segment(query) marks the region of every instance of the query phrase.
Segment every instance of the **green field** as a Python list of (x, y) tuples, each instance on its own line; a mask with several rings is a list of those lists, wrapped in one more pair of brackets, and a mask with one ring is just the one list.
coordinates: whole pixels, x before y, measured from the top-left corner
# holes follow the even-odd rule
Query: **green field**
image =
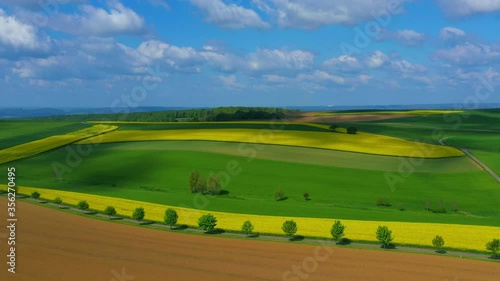
[(65, 134), (92, 126), (91, 125), (71, 122), (49, 122), (27, 121), (0, 121), (0, 149), (6, 148), (55, 135)]
[(470, 151), (472, 154), (478, 158), (490, 168), (498, 175), (500, 175), (500, 151), (498, 152), (489, 152), (479, 151), (473, 150), (475, 151)]
[[(386, 180), (384, 171), (339, 167), (330, 165), (290, 162), (282, 155), (273, 160), (234, 155), (230, 153), (194, 151), (186, 151), (182, 145), (170, 149), (168, 142), (143, 143), (103, 144), (92, 147), (91, 153), (77, 161), (78, 157), (71, 158), (66, 147), (9, 164), (19, 170), (18, 184), (23, 185), (65, 190), (180, 206), (193, 207), (193, 195), (188, 189), (187, 179), (190, 172), (196, 169), (206, 176), (211, 172), (227, 171), (228, 163), (237, 164), (241, 172), (228, 178), (222, 177), (227, 194), (217, 197), (209, 197), (208, 210), (244, 213), (326, 218), (331, 216), (349, 219), (452, 223), (486, 225), (500, 225), (500, 220), (498, 183), (484, 171), (435, 173), (436, 171), (424, 173), (418, 172), (408, 177), (392, 191)], [(428, 200), (433, 208), (441, 206), (451, 210), (453, 204), (459, 209), (473, 215), (468, 217), (460, 214), (435, 214), (422, 210)], [(56, 162), (69, 167), (60, 180), (56, 177), (52, 166), (47, 164)], [(274, 200), (273, 195), (276, 188), (283, 188), (289, 199), (279, 202)], [(380, 197), (386, 197), (392, 203), (393, 207), (377, 207), (374, 202)], [(79, 147), (73, 144), (72, 151), (89, 151), (90, 145)], [(301, 197), (304, 192), (310, 193), (312, 200), (306, 201)], [(470, 163), (464, 160), (461, 165), (470, 170)], [(266, 147), (269, 151), (266, 157), (271, 157), (274, 148)], [(384, 161), (391, 162), (387, 159), (379, 159), (380, 166)], [(215, 146), (207, 149), (222, 149)], [(399, 211), (400, 206), (406, 211)]]

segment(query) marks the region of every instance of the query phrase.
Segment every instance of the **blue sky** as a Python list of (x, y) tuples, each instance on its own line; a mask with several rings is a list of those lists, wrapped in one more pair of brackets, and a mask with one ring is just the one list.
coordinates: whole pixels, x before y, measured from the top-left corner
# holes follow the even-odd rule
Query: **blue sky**
[(96, 0), (0, 0), (0, 106), (53, 107), (183, 106), (190, 107), (208, 106), (367, 105), (450, 103), (458, 104), (500, 103), (500, 0), (246, 0)]

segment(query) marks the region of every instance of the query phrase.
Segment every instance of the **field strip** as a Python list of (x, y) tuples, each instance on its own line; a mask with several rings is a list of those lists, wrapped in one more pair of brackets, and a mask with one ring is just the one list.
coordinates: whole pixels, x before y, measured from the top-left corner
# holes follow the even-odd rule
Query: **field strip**
[[(217, 227), (227, 230), (239, 231), (244, 221), (248, 220), (252, 221), (255, 227), (255, 232), (277, 234), (282, 234), (281, 225), (286, 219), (294, 219), (298, 225), (298, 235), (317, 237), (330, 237), (329, 231), (335, 218), (332, 214), (332, 219), (308, 218), (301, 218), (278, 216), (255, 215), (219, 212), (178, 207), (131, 200), (64, 191), (20, 186), (18, 191), (23, 194), (30, 194), (35, 191), (41, 192), (41, 197), (52, 201), (55, 197), (61, 197), (64, 203), (75, 205), (82, 200), (87, 200), (91, 209), (101, 210), (110, 205), (114, 206), (120, 215), (130, 216), (136, 207), (144, 207), (146, 215), (144, 219), (154, 221), (163, 221), (164, 211), (171, 206), (179, 213), (178, 223), (196, 227), (198, 218), (203, 214), (210, 213), (217, 217), (218, 221)], [(346, 237), (353, 240), (364, 241), (375, 241), (375, 230), (380, 225), (387, 225), (393, 232), (395, 243), (431, 246), (432, 239), (437, 235), (441, 235), (445, 239), (447, 247), (459, 249), (484, 251), (486, 243), (500, 234), (500, 227), (468, 225), (429, 223), (393, 222), (371, 221), (341, 220), (346, 226)], [(0, 185), (1, 190), (7, 190), (7, 185)]]
[(110, 143), (117, 142), (144, 141), (173, 140), (196, 140), (217, 141), (282, 145), (328, 149), (369, 154), (423, 158), (439, 158), (461, 156), (465, 155), (460, 150), (450, 147), (414, 142), (398, 138), (366, 133), (360, 133), (353, 135), (343, 133), (327, 132), (293, 131), (241, 129), (202, 129), (192, 130), (187, 129), (183, 130), (139, 130), (117, 131), (109, 133), (98, 138), (89, 138), (78, 142), (78, 144)]
[(100, 135), (114, 130), (118, 128), (117, 126), (103, 125), (96, 125), (94, 126), (63, 135), (57, 135), (26, 143), (0, 150), (0, 164), (1, 164), (20, 159), (25, 158), (69, 144), (73, 143), (77, 141), (92, 137), (100, 138)]
[(491, 169), (485, 164), (480, 160), (469, 152), (467, 149), (461, 148), (461, 152), (462, 151), (474, 161), (482, 167), (499, 182), (500, 182), (500, 176), (499, 176)]

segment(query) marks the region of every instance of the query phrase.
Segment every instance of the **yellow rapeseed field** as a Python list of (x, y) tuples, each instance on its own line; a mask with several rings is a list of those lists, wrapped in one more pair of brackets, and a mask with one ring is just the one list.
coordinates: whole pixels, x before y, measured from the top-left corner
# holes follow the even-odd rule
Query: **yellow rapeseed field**
[[(459, 156), (464, 156), (461, 151), (451, 147), (441, 146), (414, 142), (392, 137), (366, 133), (361, 132), (357, 134), (353, 135), (342, 133), (260, 129), (262, 130), (250, 129), (187, 129), (183, 130), (131, 130), (117, 131), (109, 133), (100, 137), (99, 142), (108, 143), (116, 142), (139, 141), (180, 140), (196, 140), (221, 141), (283, 145), (307, 147), (337, 150), (362, 153), (395, 156), (426, 158), (437, 158)], [(95, 142), (95, 139), (90, 138), (77, 142), (81, 144), (89, 144)]]
[(26, 143), (1, 150), (0, 151), (0, 164), (32, 156), (43, 152), (87, 138), (111, 131), (117, 129), (117, 126), (105, 125), (96, 125), (91, 127), (62, 135), (57, 135)]
[[(335, 219), (307, 218), (300, 218), (229, 213), (191, 209), (123, 199), (71, 192), (28, 187), (19, 187), (19, 193), (30, 194), (34, 191), (40, 192), (42, 198), (52, 200), (56, 197), (60, 197), (66, 203), (76, 205), (79, 200), (87, 200), (92, 210), (104, 210), (106, 206), (110, 205), (114, 206), (120, 215), (130, 216), (136, 207), (144, 207), (146, 215), (145, 220), (163, 221), (164, 211), (170, 207), (175, 209), (179, 215), (178, 223), (193, 226), (197, 226), (197, 220), (202, 214), (212, 213), (218, 220), (217, 227), (227, 230), (240, 230), (244, 221), (249, 220), (255, 225), (255, 232), (265, 233), (282, 234), (281, 225), (285, 220), (292, 219), (298, 223), (298, 235), (331, 238), (329, 231)], [(375, 241), (375, 230), (380, 225), (385, 225), (392, 229), (395, 243), (431, 246), (432, 239), (437, 235), (441, 235), (445, 240), (445, 246), (460, 249), (476, 250), (485, 251), (485, 244), (493, 238), (500, 238), (500, 227), (447, 224), (428, 223), (392, 222), (372, 221), (341, 220), (346, 226), (346, 237), (354, 240)], [(6, 185), (0, 185), (0, 189), (6, 189)]]

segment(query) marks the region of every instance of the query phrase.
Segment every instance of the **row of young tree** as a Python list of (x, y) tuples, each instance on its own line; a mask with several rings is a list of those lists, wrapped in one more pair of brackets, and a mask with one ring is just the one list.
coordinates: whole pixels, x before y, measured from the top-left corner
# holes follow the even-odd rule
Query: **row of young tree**
[[(379, 226), (374, 234), (384, 249), (390, 247), (394, 238), (390, 229), (386, 226)], [(338, 244), (349, 240), (345, 238), (346, 226), (337, 219), (329, 230), (333, 240)], [(214, 232), (217, 223), (217, 218), (211, 214), (204, 214), (198, 220), (198, 227), (208, 233)], [(171, 229), (176, 226), (179, 218), (177, 211), (171, 208), (167, 208), (164, 214), (164, 224), (168, 225)], [(288, 238), (293, 239), (298, 230), (298, 224), (293, 220), (286, 220), (282, 225), (282, 230)], [(492, 253), (492, 258), (500, 258), (500, 239), (493, 239), (486, 244), (486, 249)], [(444, 253), (444, 248), (445, 242), (442, 236), (437, 235), (433, 238), (432, 243), (438, 253)], [(245, 221), (241, 228), (241, 232), (248, 236), (253, 235), (254, 226), (251, 221)], [(145, 211), (143, 207), (138, 207), (133, 212), (131, 217), (139, 222), (145, 218)], [(102, 212), (110, 218), (117, 215), (116, 209), (112, 206), (107, 206)], [(91, 208), (86, 200), (82, 200), (75, 206), (83, 212)], [(59, 206), (63, 203), (61, 197), (57, 197), (52, 201)], [(30, 196), (35, 199), (40, 199), (40, 193), (35, 191)]]

